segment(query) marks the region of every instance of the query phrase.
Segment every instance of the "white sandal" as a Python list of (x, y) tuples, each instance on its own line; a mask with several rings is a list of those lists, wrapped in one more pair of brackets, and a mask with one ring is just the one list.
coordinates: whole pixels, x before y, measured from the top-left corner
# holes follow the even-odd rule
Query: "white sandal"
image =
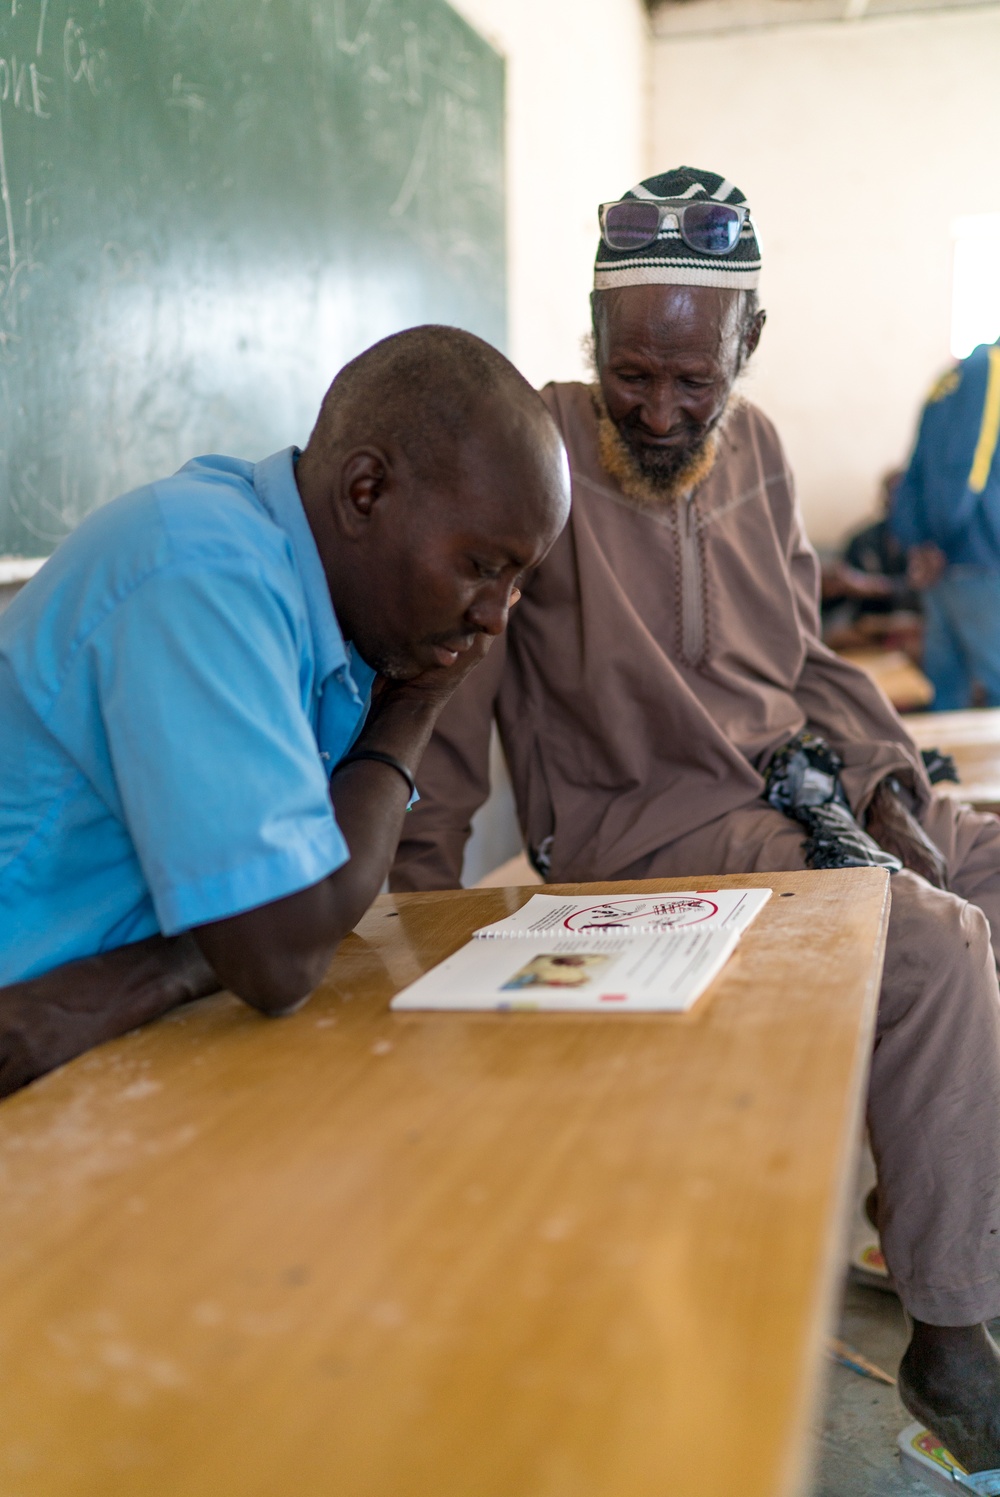
[(955, 1497), (962, 1491), (976, 1493), (981, 1497), (1000, 1497), (1000, 1469), (969, 1473), (956, 1461), (936, 1437), (916, 1420), (900, 1433), (897, 1440), (902, 1466), (907, 1475), (920, 1481), (935, 1491)]

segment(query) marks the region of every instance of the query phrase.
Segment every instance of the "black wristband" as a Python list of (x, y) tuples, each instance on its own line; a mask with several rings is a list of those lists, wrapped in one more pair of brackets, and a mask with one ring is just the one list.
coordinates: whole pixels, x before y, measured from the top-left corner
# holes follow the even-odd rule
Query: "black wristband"
[(397, 771), (406, 781), (409, 791), (409, 798), (412, 799), (416, 793), (416, 783), (413, 775), (405, 765), (393, 756), (378, 750), (370, 749), (359, 749), (350, 751), (334, 768), (333, 773), (352, 763), (368, 760), (382, 763)]

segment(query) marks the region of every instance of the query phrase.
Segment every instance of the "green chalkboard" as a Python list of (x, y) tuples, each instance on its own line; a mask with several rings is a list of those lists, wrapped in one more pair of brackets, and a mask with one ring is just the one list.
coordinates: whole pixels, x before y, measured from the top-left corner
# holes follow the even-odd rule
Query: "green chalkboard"
[(504, 334), (503, 61), (441, 0), (4, 0), (0, 29), (0, 554), (45, 555), (89, 509), (201, 452), (221, 450), (252, 459), (306, 437), (323, 391), (338, 367), (378, 336), (422, 321), (444, 321), (466, 327), (502, 346)]

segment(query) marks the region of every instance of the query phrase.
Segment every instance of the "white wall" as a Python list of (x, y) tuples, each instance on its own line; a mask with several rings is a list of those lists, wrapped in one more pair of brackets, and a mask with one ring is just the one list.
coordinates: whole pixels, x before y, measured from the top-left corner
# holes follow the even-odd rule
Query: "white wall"
[[(647, 174), (649, 109), (648, 26), (643, 0), (451, 0), (454, 5), (507, 59), (507, 172), (509, 355), (533, 383), (588, 377), (581, 344), (589, 329), (589, 299), (597, 240), (597, 205), (620, 194)], [(462, 879), (468, 885), (521, 849), (508, 782), (497, 742), (493, 742), (493, 796), (475, 819)]]
[(762, 295), (770, 318), (747, 392), (777, 421), (796, 468), (811, 533), (819, 544), (833, 543), (871, 509), (878, 473), (906, 457), (921, 396), (949, 357), (951, 219), (958, 214), (1000, 210), (1000, 5), (981, 9), (768, 29), (694, 38), (656, 38), (653, 49), (653, 153), (657, 170), (681, 162), (722, 171), (746, 192), (761, 228), (764, 252)]
[(646, 173), (648, 100), (648, 24), (642, 0), (452, 0), (453, 5), (507, 58), (507, 138), (509, 354), (533, 383), (582, 377), (585, 367), (579, 345), (589, 326), (589, 297), (597, 238), (597, 203), (618, 196)]

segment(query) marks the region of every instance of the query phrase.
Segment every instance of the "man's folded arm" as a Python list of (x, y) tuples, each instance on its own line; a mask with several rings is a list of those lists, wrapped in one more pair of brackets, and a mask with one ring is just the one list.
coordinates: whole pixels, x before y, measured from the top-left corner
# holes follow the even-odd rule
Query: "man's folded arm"
[(58, 967), (42, 975), (0, 989), (0, 1098), (99, 1042), (121, 1035), (162, 1015), (180, 1004), (219, 991), (219, 980), (190, 933), (171, 938), (156, 936)]
[[(383, 761), (362, 759), (346, 765), (331, 777), (331, 795), (336, 820), (349, 849), (349, 860), (321, 881), (261, 907), (195, 928), (192, 936), (224, 986), (268, 1014), (288, 1012), (298, 1006), (320, 982), (340, 941), (353, 929), (379, 893), (391, 863), (409, 799), (409, 788), (401, 773)], [(355, 745), (355, 751), (368, 749), (395, 757), (413, 771), (420, 760), (437, 704), (425, 704), (403, 692), (387, 691), (382, 708), (374, 712)]]
[[(264, 1013), (279, 1014), (296, 1008), (321, 980), (337, 946), (374, 900), (388, 873), (410, 796), (408, 780), (391, 764), (368, 758), (346, 765), (327, 782), (311, 730), (295, 695), (296, 671), (268, 659), (268, 637), (248, 628), (248, 609), (224, 610), (231, 587), (217, 574), (205, 610), (188, 609), (188, 622), (208, 616), (213, 628), (158, 629), (165, 645), (152, 662), (147, 640), (123, 621), (116, 633), (107, 683), (101, 682), (102, 721), (118, 772), (114, 787), (158, 906), (161, 934), (72, 962), (0, 989), (0, 1096), (103, 1040), (147, 1022), (183, 1002), (225, 988)], [(450, 684), (483, 655), (484, 640), (434, 690), (394, 683), (381, 692), (352, 751), (370, 749), (399, 761), (413, 774)], [(197, 648), (198, 637), (213, 637), (216, 667), (243, 686), (239, 694), (218, 688)], [(227, 780), (208, 781), (208, 762), (226, 765)], [(171, 703), (184, 700), (188, 710), (170, 722)], [(270, 638), (272, 655), (284, 647), (278, 627)], [(221, 899), (238, 912), (213, 917)], [(235, 580), (235, 604), (243, 603), (247, 590)], [(155, 756), (143, 751), (147, 740), (159, 747)]]
[[(88, 644), (109, 757), (115, 768), (113, 786), (163, 934), (190, 932), (221, 985), (264, 1012), (283, 1013), (304, 999), (321, 978), (336, 946), (375, 897), (389, 866), (409, 792), (404, 776), (387, 764), (362, 760), (329, 779), (299, 694), (296, 628), (268, 574), (237, 562), (229, 567), (151, 578), (127, 606), (115, 611)], [(413, 771), (441, 702), (416, 688), (395, 686), (381, 692), (356, 743), (395, 756)]]
[[(361, 759), (335, 773), (330, 786), (334, 812), (351, 854), (347, 862), (319, 882), (266, 904), (171, 937), (157, 936), (58, 967), (40, 976), (0, 990), (0, 1097), (88, 1048), (152, 1020), (182, 1003), (226, 988), (265, 1014), (287, 1013), (303, 1002), (322, 978), (337, 947), (377, 896), (392, 858), (409, 798), (408, 782), (391, 764)], [(382, 707), (371, 717), (355, 746), (388, 754), (412, 768), (418, 761), (438, 706), (404, 690), (386, 693)]]
[(460, 887), (465, 847), (473, 816), (490, 794), (489, 751), (494, 710), (506, 659), (507, 640), (505, 635), (495, 641), (485, 661), (463, 681), (441, 713), (416, 775), (420, 799), (407, 815), (389, 881), (394, 893)]

